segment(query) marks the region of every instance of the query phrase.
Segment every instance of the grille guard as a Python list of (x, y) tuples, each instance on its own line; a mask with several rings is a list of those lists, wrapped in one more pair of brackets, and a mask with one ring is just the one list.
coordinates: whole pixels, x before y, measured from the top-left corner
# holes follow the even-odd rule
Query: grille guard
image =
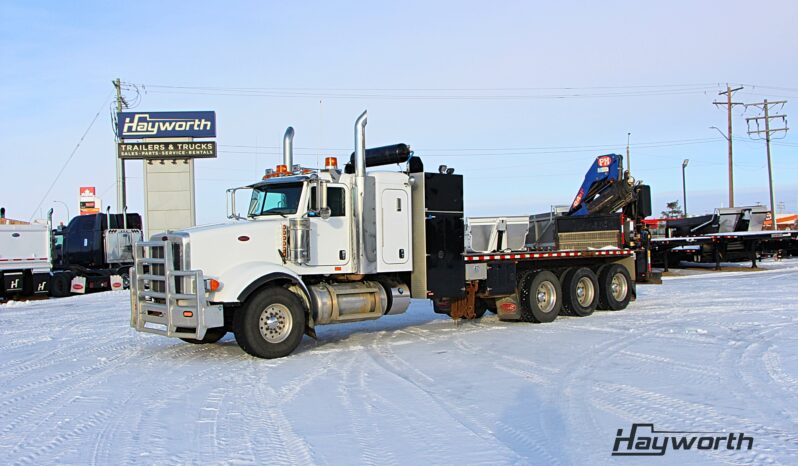
[[(206, 299), (204, 287), (204, 276), (201, 270), (175, 270), (172, 246), (177, 243), (168, 240), (162, 241), (137, 241), (134, 245), (134, 263), (130, 273), (131, 319), (130, 325), (138, 331), (173, 337), (203, 340), (208, 328), (224, 327), (223, 306), (210, 304)], [(153, 273), (153, 265), (163, 266), (163, 275)], [(153, 248), (160, 248), (163, 252), (162, 257), (154, 257)], [(163, 283), (162, 291), (153, 290), (153, 283)], [(177, 291), (177, 280), (181, 280), (181, 292)], [(191, 312), (191, 316), (185, 316), (186, 312)], [(145, 265), (150, 269), (145, 271)]]

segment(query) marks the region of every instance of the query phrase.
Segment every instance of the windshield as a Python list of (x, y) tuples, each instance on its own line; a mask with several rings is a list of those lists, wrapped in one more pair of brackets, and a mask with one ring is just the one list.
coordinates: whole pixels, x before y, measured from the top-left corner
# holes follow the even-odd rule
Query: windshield
[(253, 190), (248, 213), (249, 217), (264, 215), (279, 215), (292, 214), (296, 213), (299, 203), (303, 185), (302, 183), (292, 183), (290, 184), (268, 185), (259, 187)]

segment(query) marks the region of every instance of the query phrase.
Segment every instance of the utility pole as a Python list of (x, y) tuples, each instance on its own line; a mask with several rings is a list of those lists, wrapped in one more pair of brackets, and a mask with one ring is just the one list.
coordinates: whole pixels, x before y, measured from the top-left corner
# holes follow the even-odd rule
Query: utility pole
[[(115, 142), (117, 143), (116, 156), (116, 178), (117, 190), (116, 194), (117, 204), (117, 212), (122, 213), (126, 207), (126, 194), (125, 171), (125, 166), (124, 161), (119, 157), (118, 150), (118, 145), (119, 141), (118, 132), (115, 136)], [(121, 80), (118, 78), (112, 82), (116, 90), (116, 106), (117, 112), (121, 112), (125, 103), (121, 93)], [(120, 121), (117, 121), (117, 125), (119, 125)]]
[(688, 215), (687, 210), (687, 206), (686, 183), (686, 168), (689, 162), (689, 159), (684, 159), (682, 165), (683, 190), (683, 199), (684, 207), (683, 212), (685, 219)]
[(727, 135), (724, 135), (728, 142), (728, 169), (729, 201), (729, 207), (734, 207), (733, 178), (733, 148), (732, 125), (732, 109), (734, 105), (745, 105), (740, 102), (732, 102), (732, 97), (733, 93), (743, 89), (743, 85), (733, 89), (727, 84), (727, 90), (718, 93), (718, 95), (726, 95), (728, 101), (724, 102), (713, 101), (716, 106), (721, 105), (727, 105), (727, 112), (728, 128)]
[(627, 157), (627, 171), (630, 175), (631, 173), (631, 169), (630, 148), (630, 137), (631, 133), (629, 131), (627, 134), (626, 159)]
[[(769, 181), (769, 187), (772, 227), (773, 231), (777, 229), (776, 208), (775, 196), (773, 182), (773, 169), (770, 144), (771, 140), (771, 134), (782, 131), (786, 133), (788, 129), (785, 114), (770, 115), (770, 107), (777, 105), (783, 106), (788, 101), (774, 101), (770, 102), (766, 99), (761, 103), (745, 104), (746, 107), (751, 106), (760, 108), (764, 111), (764, 116), (745, 118), (748, 126), (748, 133), (751, 137), (764, 133), (766, 145)], [(777, 128), (770, 128), (770, 119), (781, 119), (784, 126)], [(751, 130), (750, 125), (751, 121), (756, 124), (756, 130)], [(760, 130), (760, 121), (764, 121), (764, 130)]]

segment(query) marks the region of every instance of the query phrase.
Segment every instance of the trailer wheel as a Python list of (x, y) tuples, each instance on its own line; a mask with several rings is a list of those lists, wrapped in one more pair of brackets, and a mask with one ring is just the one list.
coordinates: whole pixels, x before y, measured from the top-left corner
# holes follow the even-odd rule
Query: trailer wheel
[(631, 298), (631, 278), (626, 268), (618, 264), (613, 264), (601, 268), (599, 275), (599, 302), (598, 309), (605, 310), (621, 310), (626, 308)]
[(582, 317), (591, 315), (597, 307), (599, 300), (599, 288), (598, 279), (595, 273), (587, 267), (576, 269), (570, 269), (565, 275), (562, 282), (563, 294), (563, 309), (568, 311), (572, 315)]
[(541, 271), (536, 273), (530, 273), (523, 277), (520, 288), (521, 315), (522, 321), (541, 323), (546, 323), (554, 321), (561, 310), (562, 302), (562, 295), (560, 283), (555, 274), (549, 271)]
[(257, 357), (269, 359), (283, 357), (289, 355), (300, 343), (305, 330), (306, 320), (303, 304), (296, 295), (282, 287), (268, 287), (259, 291), (249, 299), (247, 303), (234, 314), (234, 330), (237, 343), (247, 353)]
[(218, 328), (211, 328), (207, 330), (204, 339), (180, 338), (180, 339), (187, 343), (196, 344), (209, 344), (218, 342), (222, 338), (226, 335), (227, 331), (222, 327)]
[(50, 280), (49, 293), (51, 297), (55, 297), (57, 298), (69, 296), (71, 292), (71, 275), (68, 273), (57, 273), (52, 276)]

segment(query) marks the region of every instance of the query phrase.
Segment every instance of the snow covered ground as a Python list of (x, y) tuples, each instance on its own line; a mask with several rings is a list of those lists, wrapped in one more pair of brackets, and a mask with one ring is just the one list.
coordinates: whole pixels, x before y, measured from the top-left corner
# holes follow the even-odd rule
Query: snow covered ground
[[(667, 279), (662, 286), (639, 287), (639, 299), (623, 312), (599, 312), (588, 318), (563, 318), (546, 325), (499, 322), (494, 316), (459, 324), (433, 313), (427, 303), (415, 302), (407, 314), (366, 323), (323, 327), (316, 342), (306, 337), (296, 354), (281, 360), (257, 360), (242, 353), (230, 334), (218, 345), (199, 346), (133, 331), (128, 325), (128, 295), (122, 291), (55, 300), (1, 305), (0, 315), (0, 463), (7, 464), (265, 464), (601, 464), (798, 463), (798, 260), (763, 264), (767, 271), (705, 274)], [(627, 432), (633, 423), (653, 423), (658, 430), (743, 432), (755, 439), (751, 451), (670, 451), (662, 458), (611, 457), (617, 429)]]

